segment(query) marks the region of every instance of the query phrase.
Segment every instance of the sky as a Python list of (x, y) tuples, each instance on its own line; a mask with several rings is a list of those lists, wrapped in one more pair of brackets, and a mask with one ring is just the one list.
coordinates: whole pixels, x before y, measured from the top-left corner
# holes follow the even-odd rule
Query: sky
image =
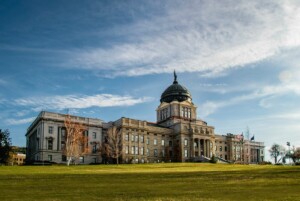
[(25, 133), (29, 125), (37, 116), (43, 110), (96, 118), (106, 121), (118, 120), (121, 116), (156, 122), (156, 110), (158, 106), (161, 94), (173, 82), (173, 71), (176, 70), (179, 83), (186, 87), (192, 95), (193, 102), (198, 108), (198, 118), (215, 127), (215, 134), (244, 133), (249, 127), (250, 137), (255, 136), (255, 140), (265, 142), (267, 149), (274, 143), (285, 145), (288, 140), (292, 146), (300, 146), (300, 22), (300, 0), (260, 0), (244, 1), (226, 0), (222, 1), (212, 0), (126, 1), (105, 1), (49, 0), (39, 1), (1, 0), (0, 5), (0, 128), (10, 130), (13, 145), (22, 146), (26, 144)]

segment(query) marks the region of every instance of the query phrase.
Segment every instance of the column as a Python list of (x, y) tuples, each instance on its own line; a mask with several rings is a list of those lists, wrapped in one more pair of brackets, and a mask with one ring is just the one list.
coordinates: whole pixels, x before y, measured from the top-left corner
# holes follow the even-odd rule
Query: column
[(198, 156), (201, 156), (201, 150), (200, 146), (201, 146), (199, 137), (198, 139)]
[(192, 148), (191, 157), (195, 157), (195, 141), (193, 137), (192, 139), (192, 145), (191, 143)]
[(207, 156), (206, 153), (207, 155), (206, 150), (206, 140), (204, 138), (203, 143), (203, 148), (205, 158)]

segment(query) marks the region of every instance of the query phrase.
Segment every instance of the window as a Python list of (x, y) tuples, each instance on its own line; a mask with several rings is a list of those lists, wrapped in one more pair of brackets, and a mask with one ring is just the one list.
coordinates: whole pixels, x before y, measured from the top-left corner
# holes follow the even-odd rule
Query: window
[(227, 146), (226, 147), (225, 145), (224, 150), (227, 151)]
[(143, 143), (144, 143), (144, 136), (142, 134), (140, 137), (140, 142)]
[(126, 146), (125, 149), (125, 154), (128, 154), (129, 152), (129, 146)]
[(148, 146), (150, 141), (148, 137), (146, 140), (146, 143)]
[(220, 151), (222, 151), (222, 146), (220, 146)]
[(134, 154), (135, 150), (135, 147), (133, 145), (131, 149), (131, 154)]
[(64, 150), (65, 148), (65, 142), (61, 142), (61, 150)]
[(144, 147), (141, 147), (140, 150), (140, 155), (144, 155)]
[(131, 137), (131, 141), (134, 141), (134, 135), (132, 133)]
[(53, 141), (54, 140), (50, 139), (48, 141), (48, 150), (52, 150), (53, 148)]
[(172, 141), (169, 141), (169, 146), (172, 147)]
[(53, 126), (49, 126), (48, 128), (48, 132), (49, 134), (53, 134)]
[(135, 138), (135, 142), (138, 142), (138, 135), (136, 135)]
[(52, 161), (52, 155), (48, 155), (48, 161)]
[(157, 149), (154, 149), (154, 157), (157, 157), (158, 155)]
[(188, 150), (186, 148), (184, 151), (184, 156), (187, 157), (188, 157)]
[(162, 157), (165, 157), (165, 150), (163, 148), (162, 153)]
[(65, 140), (65, 136), (66, 132), (63, 128), (61, 131), (61, 136), (62, 140)]
[(148, 147), (146, 151), (147, 156), (150, 156), (150, 152)]
[(225, 160), (227, 160), (227, 155), (225, 155)]
[(154, 139), (154, 145), (157, 145), (157, 139)]
[(65, 162), (67, 161), (67, 159), (66, 155), (62, 155), (62, 161)]
[(84, 157), (82, 156), (80, 157), (79, 158), (80, 163), (84, 163)]
[(97, 145), (93, 145), (92, 152), (92, 153), (96, 153), (97, 151)]
[(129, 134), (126, 134), (125, 137), (125, 141), (129, 141)]
[(161, 145), (164, 146), (165, 146), (165, 142), (164, 138), (161, 142)]
[(135, 149), (135, 154), (138, 155), (138, 150), (139, 152), (138, 147), (139, 146), (136, 146)]
[(184, 146), (188, 146), (188, 140), (186, 138), (184, 141)]
[(96, 135), (97, 137), (96, 132), (93, 132), (92, 136), (94, 140), (95, 138), (96, 140)]

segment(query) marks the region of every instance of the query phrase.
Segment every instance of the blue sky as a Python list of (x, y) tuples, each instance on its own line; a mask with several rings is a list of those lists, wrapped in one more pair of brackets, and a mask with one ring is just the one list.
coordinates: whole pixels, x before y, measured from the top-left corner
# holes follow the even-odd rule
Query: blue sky
[(155, 108), (159, 105), (160, 94), (172, 83), (173, 78), (172, 71), (176, 70), (179, 82), (190, 90), (194, 102), (198, 107), (198, 117), (215, 126), (216, 133), (220, 134), (245, 132), (247, 125), (257, 140), (264, 141), (268, 147), (275, 142), (285, 144), (288, 140), (293, 145), (300, 146), (300, 78), (299, 58), (300, 52), (300, 1), (284, 1), (223, 1), (97, 1), (10, 1), (0, 1), (0, 129), (8, 128), (11, 132), (13, 145), (24, 146), (26, 129), (41, 110), (46, 110), (64, 113), (69, 109), (72, 114), (102, 119), (106, 121), (115, 120), (123, 116), (156, 122)]

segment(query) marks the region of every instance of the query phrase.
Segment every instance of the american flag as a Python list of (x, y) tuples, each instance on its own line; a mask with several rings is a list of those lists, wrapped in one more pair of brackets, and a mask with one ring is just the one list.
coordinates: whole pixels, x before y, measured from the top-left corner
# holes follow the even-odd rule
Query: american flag
[(236, 135), (236, 137), (235, 138), (241, 141), (244, 139), (243, 133), (241, 134)]

